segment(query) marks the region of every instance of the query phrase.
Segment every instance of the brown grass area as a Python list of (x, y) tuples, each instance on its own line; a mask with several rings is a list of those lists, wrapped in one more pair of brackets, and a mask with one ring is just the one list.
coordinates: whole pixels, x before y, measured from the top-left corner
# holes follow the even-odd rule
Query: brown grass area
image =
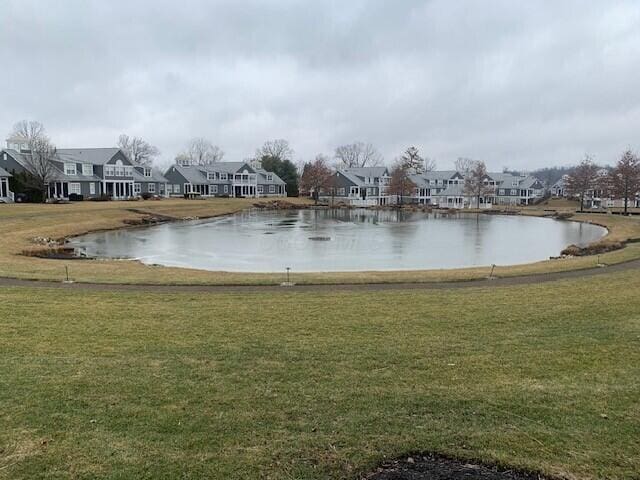
[[(100, 260), (64, 261), (26, 256), (22, 254), (25, 250), (42, 249), (42, 245), (34, 245), (33, 238), (41, 237), (58, 239), (99, 230), (120, 228), (149, 216), (165, 216), (177, 219), (198, 217), (202, 218), (234, 213), (249, 207), (256, 202), (251, 199), (194, 200), (173, 199), (160, 201), (116, 202), (85, 202), (61, 205), (4, 205), (0, 207), (0, 276), (25, 279), (60, 280), (65, 276), (65, 265), (69, 266), (72, 278), (77, 282), (167, 284), (273, 284), (283, 281), (282, 273), (248, 273), (214, 272), (177, 268), (148, 266), (134, 261)], [(295, 283), (375, 283), (461, 281), (483, 278), (489, 274), (489, 267), (446, 270), (316, 273), (294, 274)], [(588, 256), (545, 261), (524, 265), (496, 267), (495, 276), (516, 276), (590, 268), (596, 265), (598, 257)], [(623, 242), (632, 239), (640, 239), (640, 219), (610, 215), (585, 213), (574, 215), (573, 220), (590, 222), (607, 227), (609, 231), (606, 240)], [(600, 255), (600, 262), (612, 264), (640, 258), (640, 244), (631, 244), (624, 249)], [(520, 213), (530, 215), (548, 215), (552, 205), (523, 208)], [(286, 199), (291, 203), (309, 203), (302, 199)]]

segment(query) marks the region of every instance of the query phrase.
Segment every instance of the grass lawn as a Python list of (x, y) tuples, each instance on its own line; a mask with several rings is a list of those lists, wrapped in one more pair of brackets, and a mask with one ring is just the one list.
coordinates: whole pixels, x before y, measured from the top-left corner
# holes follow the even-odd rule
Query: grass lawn
[(630, 271), (591, 278), (519, 287), (432, 291), (251, 294), (163, 294), (88, 292), (11, 288), (0, 290), (0, 479), (55, 478), (172, 479), (178, 478), (265, 479), (357, 478), (386, 458), (417, 450), (437, 451), (470, 459), (481, 459), (573, 478), (637, 478), (640, 465), (640, 272)]
[[(251, 207), (256, 199), (218, 199), (189, 201), (180, 199), (158, 201), (116, 202), (86, 202), (63, 205), (0, 205), (0, 276), (28, 279), (61, 280), (65, 274), (65, 265), (69, 265), (72, 277), (79, 282), (168, 284), (278, 284), (284, 279), (282, 273), (256, 274), (202, 271), (189, 269), (147, 266), (133, 261), (78, 261), (68, 262), (24, 256), (23, 251), (43, 247), (33, 244), (34, 237), (62, 238), (95, 230), (121, 228), (125, 221), (139, 220), (147, 214), (168, 216), (177, 219), (220, 215)], [(445, 270), (317, 273), (294, 274), (295, 283), (367, 283), (457, 281), (485, 278), (491, 269), (486, 267)], [(494, 274), (502, 277), (591, 268), (597, 264), (597, 257), (592, 256), (543, 261), (525, 265), (497, 267)], [(574, 218), (604, 225), (610, 229), (608, 240), (640, 239), (640, 219), (609, 215), (579, 214)], [(620, 250), (601, 255), (601, 262), (612, 264), (640, 257), (640, 242)], [(555, 208), (562, 211), (566, 207), (552, 203), (538, 208), (523, 208), (522, 213), (532, 215), (544, 214), (544, 209)], [(286, 199), (290, 202), (309, 203), (302, 199)]]

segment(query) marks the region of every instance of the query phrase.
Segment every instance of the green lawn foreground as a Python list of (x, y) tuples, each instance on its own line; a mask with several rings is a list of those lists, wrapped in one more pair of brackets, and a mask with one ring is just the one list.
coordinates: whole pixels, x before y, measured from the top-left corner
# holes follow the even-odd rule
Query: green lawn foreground
[(357, 478), (385, 458), (417, 450), (429, 450), (578, 478), (638, 478), (640, 454), (640, 272), (632, 271), (593, 278), (518, 287), (432, 291), (252, 294), (170, 294), (82, 292), (12, 288), (0, 290), (0, 479), (53, 478), (172, 479), (180, 478), (271, 479)]

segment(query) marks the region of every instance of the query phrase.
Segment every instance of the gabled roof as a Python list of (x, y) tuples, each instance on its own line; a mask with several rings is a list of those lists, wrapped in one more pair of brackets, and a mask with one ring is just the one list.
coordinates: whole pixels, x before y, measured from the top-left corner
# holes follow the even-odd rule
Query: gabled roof
[(194, 184), (207, 184), (208, 182), (206, 175), (201, 169), (205, 167), (193, 166), (189, 166), (187, 167), (175, 164), (170, 167), (167, 172), (175, 170), (184, 177), (187, 182)]
[(162, 174), (161, 172), (154, 168), (150, 169), (152, 174), (151, 177), (146, 177), (143, 173), (139, 172), (138, 168), (145, 168), (143, 167), (135, 167), (133, 173), (134, 181), (139, 182), (148, 182), (163, 183), (167, 183), (168, 181)]
[[(261, 169), (255, 169), (259, 177), (258, 179), (258, 183), (271, 184), (277, 184), (284, 185), (286, 184), (278, 175), (273, 172), (267, 172), (266, 170), (259, 168)], [(267, 175), (271, 174), (273, 177), (271, 181), (267, 180)]]
[(0, 166), (0, 177), (11, 177), (12, 175), (2, 168)]
[(454, 170), (445, 170), (439, 171), (433, 170), (420, 174), (424, 179), (433, 180), (446, 180), (451, 179), (455, 177), (459, 177), (462, 178), (462, 175), (458, 171)]
[(458, 197), (465, 196), (464, 188), (464, 184), (448, 184), (444, 190), (439, 193), (432, 194), (432, 196), (453, 196)]
[(349, 172), (341, 169), (337, 169), (335, 174), (339, 174), (343, 176), (348, 180), (355, 185), (364, 185), (364, 180), (360, 178), (356, 175)]
[(64, 149), (56, 149), (56, 156), (62, 161), (82, 163), (88, 163), (96, 165), (104, 165), (116, 155), (121, 150), (117, 148), (68, 148)]
[(375, 167), (352, 167), (340, 168), (341, 171), (350, 173), (355, 175), (359, 177), (381, 177), (388, 173), (387, 167), (383, 166), (377, 166)]
[(200, 168), (207, 172), (213, 172), (233, 174), (239, 172), (245, 168), (251, 173), (255, 173), (255, 169), (245, 162), (217, 162), (212, 164), (195, 168)]
[(26, 155), (17, 151), (13, 149), (3, 149), (2, 151), (7, 153), (19, 164), (24, 168), (27, 169), (29, 168), (29, 164), (27, 160)]

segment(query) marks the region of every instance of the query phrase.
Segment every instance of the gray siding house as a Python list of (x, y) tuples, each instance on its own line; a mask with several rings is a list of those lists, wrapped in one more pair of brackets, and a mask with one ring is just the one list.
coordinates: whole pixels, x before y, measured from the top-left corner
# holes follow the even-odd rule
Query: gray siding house
[[(453, 171), (433, 171), (409, 176), (416, 186), (415, 194), (412, 200), (416, 203), (449, 208), (461, 208), (470, 207), (477, 208), (475, 198), (466, 194), (464, 190), (464, 176), (461, 172)], [(545, 192), (543, 184), (536, 178), (529, 175), (516, 175), (508, 173), (488, 173), (484, 182), (494, 192), (480, 199), (480, 208), (488, 208), (494, 205), (528, 205), (543, 196)]]
[(255, 168), (244, 162), (219, 162), (207, 166), (177, 164), (170, 167), (164, 175), (168, 182), (167, 190), (169, 195), (177, 196), (186, 195), (196, 195), (210, 197), (255, 197), (286, 196), (286, 183), (273, 172), (268, 172), (260, 168)]
[[(117, 148), (72, 148), (70, 149), (58, 149), (52, 163), (54, 170), (48, 185), (47, 197), (51, 199), (67, 199), (72, 195), (80, 195), (85, 199), (107, 196), (113, 199), (121, 199), (134, 198), (145, 192), (163, 195), (166, 190), (166, 180), (160, 173), (132, 163), (123, 151)], [(0, 167), (10, 172), (18, 173), (30, 170), (29, 151), (23, 149), (19, 151), (8, 148), (0, 151)]]
[(363, 167), (359, 168), (339, 168), (334, 172), (331, 182), (331, 187), (320, 192), (319, 197), (326, 201), (335, 201), (347, 203), (354, 206), (367, 206), (386, 205), (390, 200), (387, 191), (389, 180), (389, 172), (387, 167)]

